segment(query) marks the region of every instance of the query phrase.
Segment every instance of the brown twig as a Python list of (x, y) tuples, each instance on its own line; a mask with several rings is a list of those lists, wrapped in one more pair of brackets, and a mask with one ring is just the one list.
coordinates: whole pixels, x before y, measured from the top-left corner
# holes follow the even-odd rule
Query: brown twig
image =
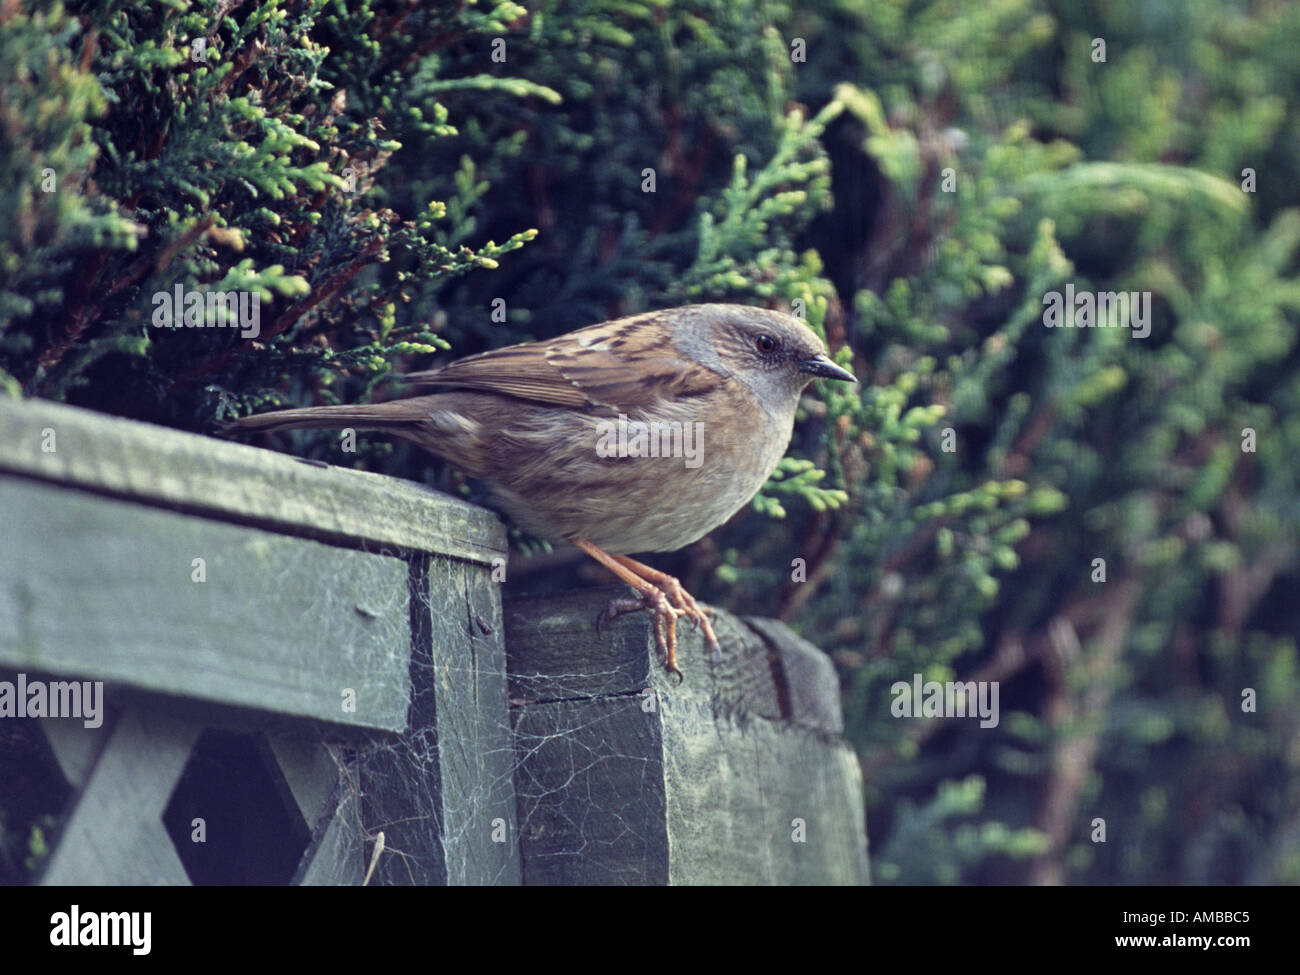
[[(1130, 631), (1141, 586), (1137, 578), (1130, 576), (1104, 587), (1100, 596), (1078, 604), (1075, 614), (1058, 614), (1049, 622), (1046, 652), (1040, 655), (1050, 687), (1044, 711), (1045, 722), (1056, 735), (1050, 751), (1051, 772), (1044, 785), (1036, 823), (1047, 838), (1049, 848), (1032, 863), (1028, 882), (1038, 885), (1064, 884), (1067, 873), (1063, 858), (1071, 839), (1081, 795), (1094, 766), (1106, 710), (1115, 692), (1114, 674)], [(1081, 616), (1100, 620), (1100, 629), (1083, 644), (1077, 632)]]

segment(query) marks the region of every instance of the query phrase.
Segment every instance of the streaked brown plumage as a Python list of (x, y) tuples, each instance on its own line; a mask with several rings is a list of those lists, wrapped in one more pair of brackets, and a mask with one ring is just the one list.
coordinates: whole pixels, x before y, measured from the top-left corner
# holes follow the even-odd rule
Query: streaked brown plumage
[[(446, 390), (379, 404), (283, 410), (239, 420), (244, 429), (273, 430), (300, 427), (378, 429), (409, 439), (484, 482), (502, 508), (520, 526), (543, 537), (574, 542), (634, 587), (656, 615), (656, 632), (670, 669), (675, 672), (675, 618), (684, 615), (703, 627), (711, 646), (717, 646), (706, 616), (674, 580), (626, 557), (630, 553), (674, 550), (695, 541), (731, 517), (754, 496), (776, 466), (788, 445), (800, 392), (815, 376), (853, 381), (853, 376), (828, 360), (821, 340), (801, 320), (779, 312), (736, 305), (697, 305), (651, 312), (590, 326), (547, 341), (512, 346), (458, 360), (438, 369), (405, 376), (412, 384)], [(680, 456), (603, 456), (598, 447), (620, 417), (661, 430), (693, 430), (701, 439), (697, 467)]]

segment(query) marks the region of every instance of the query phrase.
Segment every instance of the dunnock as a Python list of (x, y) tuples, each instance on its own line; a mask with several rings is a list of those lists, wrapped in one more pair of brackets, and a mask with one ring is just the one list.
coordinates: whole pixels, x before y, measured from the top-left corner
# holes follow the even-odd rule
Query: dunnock
[(671, 551), (692, 543), (726, 521), (752, 498), (773, 471), (788, 446), (800, 393), (815, 376), (853, 382), (853, 375), (830, 360), (821, 339), (797, 317), (769, 310), (729, 304), (704, 304), (655, 311), (593, 325), (550, 340), (505, 347), (401, 378), (419, 386), (445, 387), (446, 391), (376, 404), (293, 409), (242, 418), (238, 425), (255, 430), (352, 427), (381, 430), (409, 439), (485, 483), (500, 506), (520, 527), (543, 537), (570, 541), (631, 586), (654, 616), (656, 639), (669, 671), (676, 674), (676, 619), (683, 616), (701, 628), (716, 655), (717, 640), (706, 614), (674, 578), (628, 557), (628, 553)]

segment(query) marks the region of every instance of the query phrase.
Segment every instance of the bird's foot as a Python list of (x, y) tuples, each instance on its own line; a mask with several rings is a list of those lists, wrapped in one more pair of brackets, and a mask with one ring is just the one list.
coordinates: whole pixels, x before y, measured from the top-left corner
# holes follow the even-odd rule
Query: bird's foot
[(646, 611), (650, 613), (657, 649), (664, 661), (666, 670), (677, 678), (678, 685), (683, 681), (684, 677), (676, 662), (676, 619), (684, 613), (670, 604), (668, 597), (660, 590), (648, 583), (644, 583), (644, 588), (637, 587), (639, 598), (622, 598), (611, 600), (600, 614), (598, 625), (629, 612)]
[(701, 631), (715, 661), (721, 661), (720, 646), (707, 613), (681, 585), (676, 578), (623, 555), (609, 555), (587, 540), (578, 539), (574, 544), (611, 570), (637, 593), (638, 599), (618, 599), (610, 602), (597, 620), (598, 625), (623, 613), (643, 609), (651, 613), (657, 648), (664, 658), (666, 669), (681, 681), (683, 677), (676, 660), (676, 625), (678, 617), (685, 617)]
[(682, 586), (677, 578), (625, 556), (614, 556), (621, 564), (652, 585), (666, 596), (669, 605), (701, 631), (715, 662), (720, 662), (721, 654), (719, 642), (709, 619), (709, 611), (699, 605), (692, 595)]

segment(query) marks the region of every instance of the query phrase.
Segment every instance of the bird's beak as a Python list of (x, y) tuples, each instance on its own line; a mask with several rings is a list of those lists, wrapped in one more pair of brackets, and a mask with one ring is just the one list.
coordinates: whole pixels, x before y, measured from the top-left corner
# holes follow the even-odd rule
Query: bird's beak
[(856, 379), (851, 373), (834, 363), (825, 354), (819, 354), (811, 358), (802, 360), (798, 363), (800, 371), (816, 377), (852, 382), (857, 383)]

